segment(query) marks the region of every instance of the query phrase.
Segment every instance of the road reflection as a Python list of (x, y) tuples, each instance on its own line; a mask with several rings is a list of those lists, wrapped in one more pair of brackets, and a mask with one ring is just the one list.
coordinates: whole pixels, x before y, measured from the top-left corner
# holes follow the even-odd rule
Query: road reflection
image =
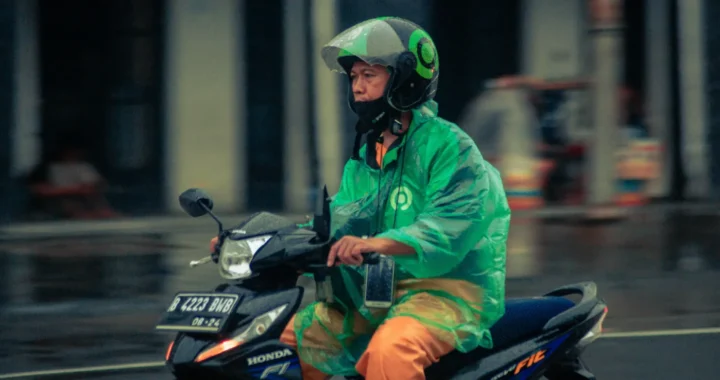
[[(205, 255), (209, 236), (199, 233), (168, 233), (27, 241), (0, 242), (0, 330), (3, 334), (0, 349), (0, 373), (125, 362), (132, 360), (160, 360), (170, 335), (154, 332), (153, 325), (176, 291), (213, 289), (221, 280), (214, 264), (190, 268), (188, 263)], [(508, 296), (537, 295), (565, 283), (587, 280), (596, 281), (611, 310), (607, 323), (610, 328), (634, 328), (701, 327), (720, 323), (720, 295), (715, 290), (719, 285), (720, 241), (714, 232), (720, 230), (720, 216), (707, 213), (701, 215), (675, 212), (658, 215), (635, 215), (624, 223), (588, 224), (577, 220), (545, 221), (527, 218), (514, 218), (511, 230), (507, 262)]]

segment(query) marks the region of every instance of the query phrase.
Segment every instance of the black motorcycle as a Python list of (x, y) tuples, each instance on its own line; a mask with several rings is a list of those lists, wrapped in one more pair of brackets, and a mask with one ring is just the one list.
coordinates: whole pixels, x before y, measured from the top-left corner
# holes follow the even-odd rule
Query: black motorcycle
[[(255, 214), (236, 227), (223, 229), (221, 221), (212, 213), (213, 201), (200, 189), (189, 189), (178, 198), (182, 207), (192, 218), (208, 214), (218, 223), (219, 241), (214, 254), (189, 264), (195, 266), (213, 261), (218, 264), (220, 275), (230, 281), (209, 292), (197, 291), (177, 293), (155, 328), (162, 331), (178, 331), (177, 336), (167, 349), (166, 363), (177, 379), (302, 379), (298, 356), (294, 349), (278, 341), (281, 333), (301, 304), (304, 289), (296, 285), (301, 272), (313, 274), (316, 284), (316, 298), (325, 301), (333, 300), (326, 262), (330, 244), (329, 198), (326, 189), (315, 213), (312, 229), (299, 228), (295, 222), (274, 214), (263, 212)], [(601, 335), (603, 321), (608, 311), (605, 303), (597, 297), (596, 285), (591, 282), (562, 286), (540, 297), (506, 300), (506, 314), (491, 328), (494, 344), (492, 349), (479, 348), (468, 353), (452, 352), (425, 370), (427, 379), (539, 379), (543, 376), (551, 380), (596, 379), (580, 358), (583, 350)], [(365, 264), (378, 263), (377, 253), (365, 256)], [(582, 298), (576, 303), (565, 297), (577, 294)]]

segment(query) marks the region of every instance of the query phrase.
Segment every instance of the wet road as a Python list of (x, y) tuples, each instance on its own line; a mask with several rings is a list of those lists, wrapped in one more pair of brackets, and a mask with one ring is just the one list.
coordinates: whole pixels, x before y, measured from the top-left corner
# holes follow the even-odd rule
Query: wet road
[[(194, 232), (40, 240), (31, 243), (22, 241), (0, 242), (0, 376), (21, 372), (157, 361), (161, 360), (170, 335), (154, 332), (153, 327), (165, 305), (178, 290), (208, 290), (220, 282), (216, 267), (210, 265), (192, 269), (186, 263), (203, 255), (213, 226), (199, 222), (198, 230)], [(720, 239), (715, 237), (720, 229), (720, 216), (707, 213), (698, 215), (649, 213), (635, 216), (625, 222), (603, 225), (551, 222), (519, 217), (514, 220), (508, 256), (508, 297), (537, 295), (562, 284), (587, 280), (597, 281), (601, 295), (609, 304), (610, 313), (605, 324), (607, 333), (617, 333), (641, 330), (683, 329), (720, 327)], [(598, 341), (586, 352), (587, 360), (600, 379), (703, 379), (716, 377), (713, 365), (720, 345), (720, 334), (707, 335), (613, 338)], [(92, 378), (162, 378), (163, 370), (152, 369), (148, 371), (94, 374)], [(78, 373), (61, 378), (90, 378)]]
[[(690, 335), (684, 336), (641, 338), (601, 339), (588, 348), (585, 354), (586, 362), (598, 379), (602, 380), (611, 379), (653, 380), (678, 379), (689, 380), (712, 379), (717, 377), (717, 350), (720, 345), (720, 335)], [(89, 374), (77, 374), (54, 376), (50, 379), (61, 380), (87, 379), (118, 380), (124, 379), (145, 380), (161, 380), (174, 378), (163, 367), (145, 370), (130, 370)]]

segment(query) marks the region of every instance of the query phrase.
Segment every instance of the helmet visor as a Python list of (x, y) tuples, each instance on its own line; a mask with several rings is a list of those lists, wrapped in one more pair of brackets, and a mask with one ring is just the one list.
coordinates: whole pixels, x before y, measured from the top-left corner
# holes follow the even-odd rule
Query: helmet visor
[(381, 19), (372, 19), (354, 26), (346, 30), (334, 38), (322, 48), (321, 55), (325, 63), (330, 70), (342, 73), (346, 73), (345, 69), (338, 60), (343, 57), (355, 57), (371, 65), (377, 65), (390, 66), (394, 65), (399, 55), (407, 50), (401, 39), (391, 25)]

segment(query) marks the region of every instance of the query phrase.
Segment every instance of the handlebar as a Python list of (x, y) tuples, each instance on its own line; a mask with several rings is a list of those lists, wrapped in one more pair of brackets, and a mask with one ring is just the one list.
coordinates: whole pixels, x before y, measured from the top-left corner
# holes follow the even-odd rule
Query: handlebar
[[(229, 230), (221, 232), (217, 237), (219, 239), (213, 248), (213, 252), (208, 256), (198, 260), (194, 260), (190, 262), (190, 267), (195, 267), (212, 262), (218, 263), (218, 261), (220, 250), (225, 238), (229, 235)], [(325, 252), (325, 256), (330, 248), (335, 241), (335, 239), (331, 239), (327, 241), (312, 242), (303, 246), (294, 247), (303, 251), (310, 249), (320, 249)], [(362, 254), (363, 258), (362, 264), (374, 265), (379, 264), (382, 256), (381, 254), (374, 252)], [(322, 264), (311, 264), (306, 269), (311, 271), (321, 269), (324, 265), (324, 260)], [(293, 247), (289, 247), (286, 252), (291, 252)]]

